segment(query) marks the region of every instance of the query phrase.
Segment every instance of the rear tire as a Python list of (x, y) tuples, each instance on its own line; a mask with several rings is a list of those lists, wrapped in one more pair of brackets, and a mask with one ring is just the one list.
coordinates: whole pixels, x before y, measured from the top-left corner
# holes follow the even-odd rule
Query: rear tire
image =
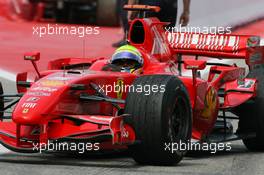
[(264, 67), (259, 66), (259, 68), (252, 70), (247, 77), (250, 78), (257, 78), (258, 82), (257, 87), (257, 97), (255, 98), (253, 103), (247, 103), (239, 107), (238, 108), (235, 113), (239, 116), (240, 120), (239, 121), (239, 133), (246, 133), (253, 132), (257, 133), (255, 138), (251, 138), (243, 139), (243, 142), (248, 149), (252, 151), (264, 151), (264, 88)]
[(173, 152), (170, 150), (165, 150), (166, 146), (165, 144), (180, 143), (178, 142), (186, 143), (191, 140), (192, 122), (192, 111), (188, 94), (184, 84), (177, 77), (169, 75), (153, 75), (151, 76), (144, 76), (135, 80), (133, 84), (134, 87), (164, 87), (165, 92), (161, 90), (157, 92), (153, 90), (147, 95), (142, 92), (129, 92), (126, 100), (125, 109), (125, 114), (131, 114), (132, 116), (125, 119), (125, 122), (134, 128), (136, 135), (136, 139), (139, 143), (129, 147), (133, 158), (138, 164), (163, 165), (172, 165), (180, 162), (187, 150), (182, 151), (178, 150)]

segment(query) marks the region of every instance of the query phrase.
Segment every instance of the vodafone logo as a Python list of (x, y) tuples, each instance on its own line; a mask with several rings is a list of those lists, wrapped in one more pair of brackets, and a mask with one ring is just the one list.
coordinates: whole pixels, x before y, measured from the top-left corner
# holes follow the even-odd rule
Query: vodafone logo
[(41, 98), (37, 97), (30, 97), (25, 101), (30, 102), (35, 102), (39, 100)]

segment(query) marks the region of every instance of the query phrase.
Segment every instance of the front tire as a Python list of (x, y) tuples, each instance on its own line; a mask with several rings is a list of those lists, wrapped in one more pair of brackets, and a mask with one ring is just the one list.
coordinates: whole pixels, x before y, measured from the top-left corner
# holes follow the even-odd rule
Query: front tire
[(165, 91), (161, 90), (157, 92), (151, 91), (148, 95), (143, 92), (129, 92), (126, 100), (125, 109), (125, 114), (131, 114), (132, 116), (124, 121), (135, 129), (136, 139), (139, 143), (129, 147), (130, 150), (135, 161), (140, 164), (161, 165), (171, 165), (179, 163), (182, 159), (186, 151), (181, 151), (179, 150), (172, 152), (172, 150), (165, 150), (166, 145), (175, 143), (178, 144), (181, 142), (186, 143), (191, 140), (192, 122), (192, 113), (189, 96), (183, 83), (177, 77), (169, 75), (154, 75), (150, 76), (144, 76), (136, 79), (132, 86), (137, 87), (163, 87)]

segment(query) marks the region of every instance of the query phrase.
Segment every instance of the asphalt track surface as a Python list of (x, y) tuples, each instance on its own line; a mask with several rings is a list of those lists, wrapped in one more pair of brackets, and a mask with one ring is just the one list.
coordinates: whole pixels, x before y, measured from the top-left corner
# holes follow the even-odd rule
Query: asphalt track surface
[[(0, 174), (10, 175), (11, 174), (25, 174), (32, 175), (39, 174), (43, 175), (60, 174), (66, 175), (71, 174), (77, 175), (80, 174), (143, 174), (174, 174), (172, 175), (181, 174), (185, 175), (188, 174), (201, 174), (205, 175), (216, 174), (228, 174), (232, 175), (241, 174), (241, 175), (256, 174), (262, 175), (264, 172), (264, 168), (263, 164), (264, 160), (264, 153), (256, 153), (248, 152), (246, 148), (243, 145), (241, 141), (232, 142), (232, 151), (220, 152), (213, 154), (206, 152), (192, 152), (187, 155), (179, 165), (170, 167), (160, 166), (139, 166), (131, 159), (127, 153), (117, 153), (102, 155), (82, 155), (82, 156), (58, 154), (20, 154), (8, 151), (4, 148), (0, 147)], [(241, 33), (261, 35), (264, 37), (263, 31), (264, 21), (259, 21), (261, 22), (254, 23), (238, 30), (237, 33)], [(5, 92), (15, 92), (14, 88), (10, 82), (3, 79), (1, 79), (5, 85)], [(15, 70), (19, 68), (19, 63), (14, 67), (9, 68)], [(12, 63), (5, 62), (3, 65), (7, 66)], [(119, 37), (114, 37), (113, 40)]]

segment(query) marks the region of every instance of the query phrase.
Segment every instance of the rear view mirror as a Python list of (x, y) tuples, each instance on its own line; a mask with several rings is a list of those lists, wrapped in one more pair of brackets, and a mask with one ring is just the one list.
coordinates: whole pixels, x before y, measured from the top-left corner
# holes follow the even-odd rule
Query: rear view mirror
[(40, 59), (40, 53), (38, 52), (34, 52), (36, 53), (25, 53), (24, 56), (24, 60), (37, 61)]
[(35, 70), (38, 75), (39, 79), (41, 76), (37, 66), (36, 61), (40, 60), (40, 52), (31, 52), (29, 53), (25, 53), (24, 56), (24, 60), (28, 60), (31, 61), (32, 64)]

